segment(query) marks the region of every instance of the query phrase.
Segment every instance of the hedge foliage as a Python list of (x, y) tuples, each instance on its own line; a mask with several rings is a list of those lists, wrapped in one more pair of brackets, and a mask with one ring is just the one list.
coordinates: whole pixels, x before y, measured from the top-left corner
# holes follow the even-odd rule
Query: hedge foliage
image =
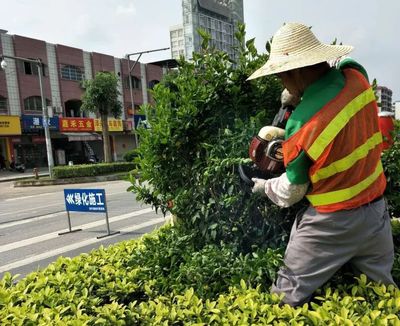
[(247, 77), (266, 60), (266, 54), (258, 54), (254, 44), (254, 39), (244, 42), (245, 36), (244, 26), (241, 26), (236, 36), (241, 45), (238, 49), (239, 55), (237, 62), (233, 63), (227, 54), (208, 46), (208, 35), (204, 34), (202, 53), (194, 53), (192, 62), (180, 62), (177, 72), (168, 76), (154, 87), (153, 96), (156, 104), (146, 112), (150, 129), (139, 128), (140, 140), (136, 162), (142, 183), (138, 183), (132, 178), (132, 188), (138, 199), (165, 212), (169, 211), (176, 216), (181, 226), (195, 236), (199, 248), (206, 244), (217, 244), (221, 241), (235, 245), (243, 251), (251, 251), (253, 246), (277, 248), (284, 244), (287, 238), (296, 207), (289, 210), (280, 210), (269, 201), (252, 195), (247, 186), (241, 184), (237, 168), (239, 164), (249, 163), (248, 149), (251, 138), (261, 127), (271, 122), (280, 105), (281, 84), (275, 77), (269, 76), (248, 82)]
[[(179, 228), (167, 226), (137, 240), (126, 241), (106, 248), (100, 248), (74, 258), (61, 258), (44, 269), (32, 273), (18, 281), (7, 272), (0, 282), (0, 325), (7, 325), (210, 325), (354, 325), (400, 325), (400, 292), (397, 288), (371, 283), (362, 276), (357, 280), (339, 284), (332, 281), (317, 292), (312, 302), (297, 308), (279, 305), (280, 298), (268, 291), (282, 260), (282, 250), (262, 249), (246, 254), (238, 253), (233, 246), (208, 245), (199, 251), (195, 247), (192, 236), (183, 234)], [(399, 283), (400, 252), (397, 250), (394, 276)]]
[(126, 172), (130, 171), (134, 169), (136, 165), (131, 162), (119, 162), (115, 163), (105, 163), (91, 164), (87, 164), (68, 166), (58, 166), (54, 167), (53, 171), (55, 179), (69, 178), (82, 177), (92, 176), (96, 176), (114, 173), (121, 172)]

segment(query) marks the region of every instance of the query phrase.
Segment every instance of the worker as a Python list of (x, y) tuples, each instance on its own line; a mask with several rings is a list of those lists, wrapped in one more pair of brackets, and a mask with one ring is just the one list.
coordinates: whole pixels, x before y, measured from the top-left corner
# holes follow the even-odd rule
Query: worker
[(347, 56), (352, 50), (352, 46), (323, 44), (318, 40), (309, 27), (299, 23), (287, 23), (282, 26), (273, 37), (268, 61), (250, 76), (248, 80), (274, 74), (279, 78), (287, 90), (294, 96), (302, 99), (290, 116), (285, 128), (285, 139), (282, 145), (285, 172), (278, 177), (266, 180), (253, 177), (253, 192), (261, 193), (281, 207), (289, 207), (306, 197), (310, 204), (304, 211), (298, 213), (292, 228), (284, 259), (284, 266), (280, 269), (271, 291), (283, 295), (283, 302), (295, 307), (311, 300), (314, 291), (325, 283), (346, 263), (350, 263), (356, 273), (366, 274), (369, 279), (386, 284), (395, 284), (391, 275), (394, 256), (390, 219), (386, 203), (383, 197), (386, 181), (381, 161), (382, 137), (378, 124), (377, 103), (365, 69), (355, 61)]

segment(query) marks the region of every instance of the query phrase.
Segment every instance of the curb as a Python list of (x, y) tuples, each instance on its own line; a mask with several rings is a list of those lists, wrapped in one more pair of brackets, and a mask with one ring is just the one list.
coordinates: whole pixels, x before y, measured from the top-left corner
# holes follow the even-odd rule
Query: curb
[[(0, 183), (5, 182), (16, 181), (21, 180), (34, 178), (34, 175), (32, 174), (25, 174), (27, 175), (20, 174), (22, 175), (18, 175), (12, 176), (10, 175), (6, 177), (1, 177), (0, 179)], [(47, 173), (39, 173), (39, 177), (42, 177), (50, 175)]]
[(65, 179), (43, 180), (19, 180), (14, 182), (14, 187), (23, 187), (40, 186), (59, 185), (68, 184), (81, 183), (100, 182), (109, 181), (122, 180), (127, 176), (124, 174), (116, 174), (112, 175), (88, 177), (71, 178)]

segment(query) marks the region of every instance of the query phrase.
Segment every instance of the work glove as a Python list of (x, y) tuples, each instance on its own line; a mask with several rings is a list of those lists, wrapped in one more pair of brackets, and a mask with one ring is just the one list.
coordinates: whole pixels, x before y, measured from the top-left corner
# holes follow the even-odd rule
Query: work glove
[(253, 183), (254, 181), (254, 186), (252, 187), (252, 191), (253, 193), (257, 193), (266, 197), (267, 196), (265, 192), (265, 185), (267, 180), (259, 178), (252, 178)]

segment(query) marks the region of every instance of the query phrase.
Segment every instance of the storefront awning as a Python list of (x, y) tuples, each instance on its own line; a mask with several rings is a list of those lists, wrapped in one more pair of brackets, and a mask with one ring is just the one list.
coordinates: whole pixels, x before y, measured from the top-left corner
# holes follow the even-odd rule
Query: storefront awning
[(97, 133), (80, 132), (76, 132), (74, 133), (62, 133), (63, 135), (68, 137), (68, 141), (89, 141), (102, 140), (102, 136), (101, 135)]

